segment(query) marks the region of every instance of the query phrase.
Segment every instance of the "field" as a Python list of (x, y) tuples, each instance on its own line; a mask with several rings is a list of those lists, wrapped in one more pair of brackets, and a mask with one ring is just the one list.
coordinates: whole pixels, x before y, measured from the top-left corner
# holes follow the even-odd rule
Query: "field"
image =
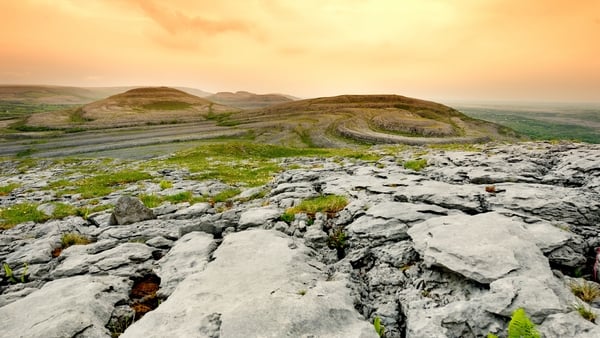
[(472, 117), (497, 123), (508, 127), (535, 140), (574, 140), (592, 143), (600, 143), (600, 104), (567, 104), (563, 103), (551, 104), (547, 103), (541, 104), (517, 104), (457, 103), (451, 106)]

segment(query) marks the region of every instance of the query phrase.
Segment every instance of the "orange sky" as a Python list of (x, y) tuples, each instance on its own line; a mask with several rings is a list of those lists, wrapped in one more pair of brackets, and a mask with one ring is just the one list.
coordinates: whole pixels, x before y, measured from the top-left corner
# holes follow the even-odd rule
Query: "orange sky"
[(600, 101), (600, 0), (231, 0), (0, 0), (0, 83), (45, 84), (88, 86), (151, 85), (189, 86), (212, 92), (246, 90), (260, 93), (281, 92), (303, 97), (323, 96), (350, 93), (394, 93), (430, 99), (471, 99), (575, 101)]

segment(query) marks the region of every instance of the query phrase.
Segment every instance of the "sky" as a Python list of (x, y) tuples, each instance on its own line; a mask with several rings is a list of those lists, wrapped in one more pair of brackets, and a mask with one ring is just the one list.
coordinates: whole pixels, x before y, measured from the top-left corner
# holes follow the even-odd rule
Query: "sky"
[(427, 99), (452, 100), (600, 101), (600, 0), (232, 0), (0, 0), (0, 84), (42, 84), (80, 86), (187, 86), (211, 92), (245, 90), (257, 93), (284, 93), (305, 98), (346, 94), (397, 94)]

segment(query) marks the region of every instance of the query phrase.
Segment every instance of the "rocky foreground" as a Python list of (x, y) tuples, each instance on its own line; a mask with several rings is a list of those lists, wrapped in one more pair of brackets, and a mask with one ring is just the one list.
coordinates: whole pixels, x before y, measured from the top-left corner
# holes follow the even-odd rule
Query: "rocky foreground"
[[(109, 337), (122, 333), (121, 337), (378, 337), (372, 321), (381, 320), (385, 337), (483, 337), (492, 332), (503, 338), (513, 310), (523, 307), (544, 337), (600, 337), (600, 326), (581, 317), (574, 307), (582, 302), (572, 294), (570, 284), (592, 278), (596, 247), (600, 247), (600, 145), (527, 143), (514, 145), (488, 145), (480, 152), (430, 150), (421, 156), (429, 163), (421, 172), (403, 168), (399, 161), (415, 156), (404, 151), (374, 163), (325, 159), (287, 159), (285, 164), (293, 168), (278, 175), (268, 186), (244, 190), (232, 203), (163, 204), (149, 211), (138, 200), (121, 196), (161, 191), (153, 181), (133, 184), (106, 197), (104, 202), (116, 204), (115, 210), (38, 224), (24, 223), (0, 233), (0, 261), (8, 263), (18, 281), (9, 282), (6, 271), (0, 272), (0, 337)], [(37, 190), (61, 175), (60, 170), (39, 168), (9, 178), (20, 181), (24, 188), (0, 199), (1, 205), (6, 206), (25, 200), (50, 201), (57, 197)], [(297, 214), (294, 220), (281, 221), (284, 211), (305, 199), (328, 194), (344, 195), (351, 201), (340, 213)], [(229, 188), (216, 181), (191, 181), (188, 171), (165, 170), (151, 174), (173, 182), (172, 191), (212, 192)], [(63, 233), (77, 233), (92, 239), (91, 244), (71, 246), (57, 254)], [(600, 303), (586, 305), (592, 313), (600, 314)], [(256, 193), (266, 189), (265, 197)]]

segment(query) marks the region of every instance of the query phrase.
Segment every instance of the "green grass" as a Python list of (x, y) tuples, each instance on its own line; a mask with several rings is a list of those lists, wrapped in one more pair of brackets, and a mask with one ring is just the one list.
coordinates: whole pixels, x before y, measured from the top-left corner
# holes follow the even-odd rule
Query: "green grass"
[(60, 203), (53, 203), (55, 208), (53, 212), (52, 217), (54, 219), (61, 219), (69, 216), (76, 215), (77, 215), (78, 209), (73, 206), (68, 204)]
[(88, 199), (105, 196), (116, 190), (119, 187), (126, 184), (148, 179), (150, 179), (151, 175), (145, 172), (134, 170), (125, 170), (108, 174), (102, 174), (89, 177), (73, 182), (62, 180), (57, 181), (50, 184), (50, 188), (66, 187), (57, 193), (58, 195), (71, 194), (81, 194), (82, 198)]
[(481, 150), (477, 145), (469, 143), (451, 143), (449, 144), (434, 144), (428, 145), (429, 148), (438, 150), (453, 151), (476, 152), (480, 152)]
[(313, 215), (319, 212), (324, 212), (330, 214), (334, 214), (342, 210), (348, 204), (348, 200), (345, 196), (335, 195), (325, 195), (314, 198), (303, 200), (298, 206), (290, 208), (286, 210), (286, 214), (290, 214), (305, 213), (309, 215)]
[(159, 184), (159, 185), (162, 191), (163, 190), (168, 189), (173, 187), (173, 183), (171, 181), (165, 180), (161, 180)]
[(42, 212), (37, 210), (38, 205), (31, 203), (21, 203), (8, 207), (0, 209), (0, 229), (8, 229), (18, 224), (31, 221), (38, 223), (41, 223), (46, 221), (51, 218)]
[(31, 103), (19, 101), (5, 101), (1, 100), (0, 103), (0, 119), (7, 119), (20, 117), (34, 113), (41, 112), (45, 112), (61, 110), (73, 107), (75, 105), (65, 104), (57, 104), (35, 103)]
[(192, 104), (186, 102), (176, 101), (158, 101), (156, 102), (155, 102), (143, 105), (142, 106), (143, 109), (154, 110), (180, 110), (187, 109), (193, 106), (192, 105)]
[(10, 194), (16, 189), (20, 187), (20, 185), (15, 183), (11, 183), (11, 184), (0, 186), (0, 196), (6, 196)]
[(427, 160), (425, 159), (417, 159), (413, 160), (406, 161), (403, 165), (405, 169), (407, 169), (415, 171), (419, 171), (423, 169), (427, 166)]
[(67, 233), (62, 235), (61, 240), (61, 244), (63, 249), (65, 249), (71, 246), (76, 245), (85, 245), (91, 243), (91, 240), (87, 237), (77, 233)]
[(164, 200), (165, 199), (153, 194), (150, 195), (146, 194), (142, 194), (138, 196), (144, 205), (149, 208), (154, 208), (159, 206)]
[(579, 302), (572, 305), (573, 309), (579, 313), (581, 317), (591, 322), (595, 322), (595, 321), (597, 317), (595, 313), (592, 308), (584, 303)]
[(210, 198), (210, 201), (215, 202), (213, 203), (225, 202), (236, 196), (240, 194), (241, 190), (236, 188), (231, 188), (233, 189), (228, 189), (221, 192), (215, 195)]
[(228, 184), (244, 184), (250, 186), (258, 186), (267, 183), (273, 175), (282, 170), (277, 160), (282, 158), (293, 157), (346, 157), (363, 160), (376, 160), (382, 156), (360, 149), (336, 149), (314, 148), (297, 148), (249, 142), (228, 141), (206, 144), (196, 148), (179, 152), (164, 162), (151, 162), (147, 165), (157, 167), (167, 165), (185, 167), (194, 173), (194, 178), (198, 180), (216, 179)]
[(164, 197), (164, 200), (168, 201), (174, 204), (186, 202), (193, 202), (193, 195), (191, 191), (186, 191), (184, 192), (183, 192), (167, 196)]

